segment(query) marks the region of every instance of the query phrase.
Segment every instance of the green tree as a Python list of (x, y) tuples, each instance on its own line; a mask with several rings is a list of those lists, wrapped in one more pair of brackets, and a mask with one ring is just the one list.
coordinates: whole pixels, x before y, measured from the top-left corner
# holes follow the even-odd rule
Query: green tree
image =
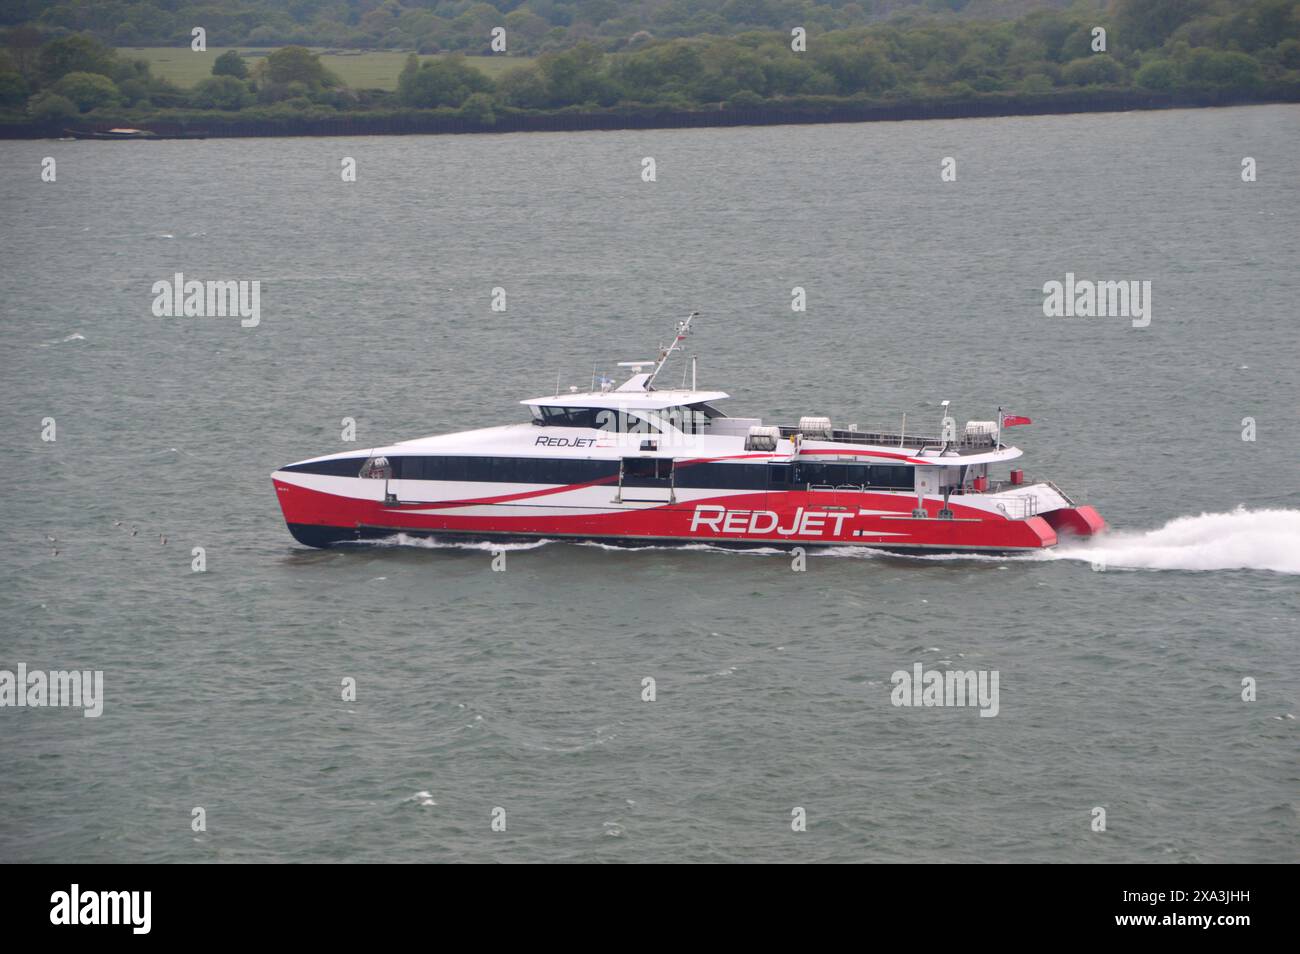
[(842, 46), (827, 52), (816, 60), (816, 67), (828, 73), (835, 79), (838, 92), (845, 95), (863, 92), (871, 93), (883, 91), (896, 83), (895, 70), (878, 49), (865, 46)]
[(326, 84), (329, 76), (318, 55), (301, 46), (285, 46), (269, 54), (264, 62), (265, 74), (270, 83), (285, 84), (292, 82), (300, 82), (311, 88), (317, 88)]
[(487, 126), (494, 125), (496, 120), (492, 98), (485, 92), (476, 92), (467, 97), (458, 111), (458, 116), (478, 125)]
[(1184, 68), (1184, 75), (1189, 83), (1197, 86), (1246, 91), (1259, 85), (1261, 79), (1259, 64), (1249, 55), (1234, 51), (1215, 51), (1202, 48), (1193, 49)]
[(6, 44), (16, 69), (25, 79), (30, 81), (36, 73), (39, 49), (42, 42), (40, 31), (29, 25), (18, 25), (7, 31)]
[(1300, 38), (1300, 8), (1294, 0), (1254, 0), (1250, 3), (1242, 3), (1226, 22), (1216, 22), (1216, 29), (1210, 39), (1216, 47), (1252, 52), (1273, 46), (1286, 37)]
[(563, 53), (547, 54), (539, 59), (538, 67), (546, 83), (550, 106), (578, 105), (592, 103), (608, 105), (617, 100), (617, 91), (604, 71), (604, 58), (599, 48), (588, 42), (584, 42)]
[(1115, 27), (1108, 39), (1118, 47), (1133, 49), (1147, 49), (1161, 46), (1179, 26), (1206, 10), (1208, 0), (1116, 0), (1113, 8)]
[(37, 60), (37, 70), (42, 82), (47, 85), (52, 84), (69, 73), (78, 72), (97, 74), (107, 76), (112, 73), (116, 53), (89, 34), (76, 34), (51, 41), (41, 48)]
[(1287, 39), (1276, 47), (1279, 63), (1287, 70), (1300, 70), (1300, 41), (1293, 39)]
[(231, 75), (223, 75), (210, 77), (200, 81), (190, 90), (189, 97), (190, 104), (201, 109), (214, 109), (237, 111), (251, 104), (254, 98), (246, 83)]
[(125, 105), (148, 105), (149, 91), (148, 83), (137, 78), (129, 78), (117, 83), (118, 89)]
[(244, 58), (235, 50), (227, 50), (215, 59), (211, 72), (213, 76), (228, 76), (242, 80), (247, 78), (249, 74), (248, 66)]
[(1019, 92), (1030, 94), (1040, 94), (1050, 92), (1054, 89), (1054, 85), (1050, 77), (1040, 72), (1027, 75), (1020, 80), (1016, 87)]
[(399, 76), (398, 84), (400, 89), (403, 83), (410, 83), (418, 72), (420, 67), (420, 61), (418, 56), (414, 53), (409, 53), (404, 62), (404, 66)]
[(68, 120), (76, 117), (80, 114), (75, 104), (65, 97), (47, 90), (37, 94), (29, 99), (28, 110), (33, 120), (40, 122), (51, 122)]
[(1109, 55), (1094, 54), (1073, 60), (1062, 68), (1062, 79), (1067, 83), (1073, 85), (1103, 85), (1119, 83), (1122, 79), (1124, 72), (1123, 67)]
[(450, 55), (437, 57), (424, 62), (418, 71), (410, 75), (404, 70), (399, 82), (398, 99), (404, 105), (417, 108), (431, 108), (443, 106), (460, 107), (473, 93), (490, 93), (493, 88), (492, 81), (480, 71), (466, 62), (463, 56)]
[(529, 9), (515, 9), (504, 17), (504, 25), (507, 31), (508, 50), (513, 53), (535, 50), (550, 27), (547, 21)]
[(742, 89), (737, 92), (727, 101), (727, 105), (731, 108), (742, 109), (761, 107), (765, 101), (761, 95), (749, 89)]
[(83, 112), (96, 108), (117, 105), (120, 100), (119, 91), (111, 79), (104, 75), (85, 72), (73, 72), (65, 75), (51, 87), (54, 92), (65, 97), (72, 102)]
[(2, 72), (0, 76), (0, 108), (7, 109), (16, 109), (22, 106), (27, 99), (30, 92), (28, 84), (21, 74), (17, 72)]
[(1158, 59), (1146, 63), (1135, 73), (1135, 81), (1141, 87), (1161, 91), (1171, 91), (1179, 85), (1180, 73), (1178, 66), (1170, 60), (1164, 59)]
[(498, 101), (506, 105), (528, 109), (543, 108), (549, 99), (545, 81), (538, 70), (532, 67), (518, 67), (505, 72), (497, 81), (496, 88)]

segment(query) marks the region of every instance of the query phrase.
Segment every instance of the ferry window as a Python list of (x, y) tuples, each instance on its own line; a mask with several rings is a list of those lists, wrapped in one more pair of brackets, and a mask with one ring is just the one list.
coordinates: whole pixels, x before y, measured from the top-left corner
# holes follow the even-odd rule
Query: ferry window
[(560, 407), (540, 406), (539, 410), (544, 426), (561, 427), (596, 428), (601, 427), (596, 417), (601, 409), (586, 407)]
[(704, 415), (707, 419), (720, 418), (726, 418), (727, 415), (711, 405), (705, 402), (700, 402), (687, 406), (690, 408), (696, 410)]
[(768, 466), (768, 483), (769, 487), (778, 488), (784, 488), (789, 486), (792, 475), (792, 469), (791, 465), (785, 464), (774, 464)]
[(538, 459), (519, 460), (517, 470), (517, 478), (519, 482), (528, 483), (551, 484), (562, 483), (561, 470), (563, 462), (558, 460)]
[(913, 479), (912, 468), (907, 466), (885, 465), (877, 465), (869, 467), (869, 485), (892, 489), (913, 489)]
[[(609, 460), (445, 456), (389, 457), (389, 468), (395, 478), (411, 480), (472, 481), (508, 483), (576, 484), (614, 477), (618, 472), (618, 461)], [(382, 471), (371, 465), (371, 477)]]
[(364, 459), (356, 457), (293, 465), (282, 468), (287, 471), (335, 476), (359, 477), (361, 468), (368, 462)]
[(658, 433), (661, 429), (639, 414), (645, 413), (649, 416), (656, 412), (638, 412), (634, 414), (609, 408), (540, 406), (534, 409), (534, 423), (550, 427), (588, 428), (623, 433)]
[[(724, 489), (743, 489), (764, 490), (768, 485), (768, 465), (758, 464), (714, 463), (679, 465), (676, 469), (675, 483), (679, 487)], [(788, 472), (789, 465), (779, 465), (786, 467)]]
[(708, 416), (696, 406), (676, 406), (651, 413), (652, 418), (680, 431), (685, 434), (700, 434), (704, 432), (709, 422)]
[(672, 477), (673, 461), (668, 458), (623, 458), (623, 480), (625, 484), (631, 482), (639, 484), (646, 482), (666, 482)]
[(914, 488), (914, 468), (906, 466), (896, 466), (892, 468), (893, 474), (892, 486), (897, 488), (910, 489)]
[(608, 411), (602, 422), (603, 428), (609, 430), (616, 430), (621, 433), (637, 434), (646, 433), (661, 433), (661, 428), (653, 421), (657, 412), (649, 411), (644, 411), (634, 415), (626, 412), (618, 412)]

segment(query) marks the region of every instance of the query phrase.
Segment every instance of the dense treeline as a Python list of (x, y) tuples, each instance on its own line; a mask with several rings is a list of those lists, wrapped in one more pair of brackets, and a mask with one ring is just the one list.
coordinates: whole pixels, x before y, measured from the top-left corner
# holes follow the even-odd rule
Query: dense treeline
[[(8, 0), (0, 14), (2, 27), (27, 23), (43, 29), (88, 32), (113, 46), (174, 46), (188, 43), (192, 27), (203, 26), (211, 45), (271, 47), (288, 45), (476, 53), (490, 54), (489, 35), (494, 26), (506, 28), (511, 52), (529, 55), (566, 48), (587, 39), (608, 52), (619, 48), (644, 31), (657, 38), (734, 34), (759, 29), (788, 31), (794, 25), (821, 32), (866, 25), (892, 14), (914, 12), (985, 19), (1013, 18), (1037, 7), (1065, 7), (1080, 0), (772, 0), (426, 0), (224, 0), (220, 4), (202, 0)], [(1081, 0), (1084, 7), (1099, 8), (1105, 0)]]
[(319, 118), (360, 111), (438, 110), (489, 127), (500, 113), (637, 108), (692, 110), (727, 108), (753, 110), (966, 100), (983, 96), (1039, 98), (1088, 90), (1300, 99), (1300, 0), (1117, 0), (1103, 13), (1039, 10), (1013, 22), (907, 20), (807, 36), (807, 51), (794, 52), (789, 34), (758, 30), (736, 36), (641, 41), (613, 54), (585, 41), (491, 80), (461, 56), (409, 57), (395, 92), (347, 89), (310, 50), (295, 45), (277, 50), (252, 68), (234, 51), (219, 57), (210, 78), (185, 91), (151, 75), (146, 64), (120, 55), (91, 36), (82, 34), (46, 39), (27, 26), (9, 31), (7, 52), (0, 54), (0, 109), (41, 123), (73, 119), (147, 121), (201, 118), (205, 111), (238, 112), (244, 120), (279, 120), (293, 116)]

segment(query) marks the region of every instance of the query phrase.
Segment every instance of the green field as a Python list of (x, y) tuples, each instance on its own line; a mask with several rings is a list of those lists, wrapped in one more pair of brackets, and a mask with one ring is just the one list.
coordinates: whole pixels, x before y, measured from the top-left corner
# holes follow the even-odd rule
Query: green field
[[(398, 76), (405, 62), (407, 52), (387, 51), (325, 53), (322, 48), (314, 48), (320, 53), (323, 64), (352, 88), (376, 88), (390, 90), (396, 89)], [(188, 87), (210, 75), (214, 59), (229, 48), (214, 47), (202, 52), (195, 52), (186, 47), (123, 47), (118, 50), (120, 56), (129, 59), (143, 59), (149, 62), (153, 74), (167, 79), (183, 87)], [(531, 63), (530, 57), (500, 55), (466, 57), (470, 63), (494, 78), (509, 69)], [(237, 48), (251, 67), (272, 49)], [(422, 60), (433, 57), (423, 55)]]

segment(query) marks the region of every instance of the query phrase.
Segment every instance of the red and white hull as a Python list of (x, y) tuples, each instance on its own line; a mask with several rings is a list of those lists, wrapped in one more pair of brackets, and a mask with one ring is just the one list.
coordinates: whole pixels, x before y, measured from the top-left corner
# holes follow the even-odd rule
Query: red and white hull
[(405, 533), (465, 539), (548, 538), (646, 543), (707, 543), (736, 546), (858, 546), (909, 551), (1022, 551), (1054, 546), (1060, 534), (1095, 534), (1105, 525), (1095, 510), (1077, 505), (1050, 482), (1025, 484), (1020, 469), (996, 480), (989, 469), (1013, 462), (1022, 452), (1002, 442), (1002, 426), (1029, 422), (1000, 414), (997, 421), (969, 421), (960, 433), (945, 401), (939, 433), (921, 434), (901, 428), (834, 429), (827, 417), (803, 417), (797, 426), (764, 425), (758, 418), (733, 418), (715, 408), (725, 392), (654, 388), (655, 377), (690, 329), (688, 318), (656, 362), (625, 362), (637, 371), (617, 389), (605, 378), (600, 389), (523, 400), (533, 421), (437, 436), (290, 464), (271, 475), (288, 528), (299, 541), (314, 547)]
[(550, 487), (477, 487), (462, 495), (427, 487), (419, 500), (386, 499), (385, 482), (281, 471), (273, 476), (277, 494), (288, 528), (301, 543), (318, 546), (404, 534), (480, 540), (528, 538), (599, 540), (623, 543), (706, 543), (751, 546), (856, 546), (909, 551), (1020, 551), (1055, 546), (1059, 534), (1089, 535), (1105, 525), (1092, 507), (1062, 507), (1026, 517), (1009, 517), (996, 510), (996, 495), (988, 495), (972, 507), (950, 497), (951, 519), (941, 519), (942, 499), (924, 500), (925, 518), (914, 514), (918, 500), (911, 494), (843, 490), (729, 491), (678, 492), (674, 501), (613, 504), (614, 486)]

